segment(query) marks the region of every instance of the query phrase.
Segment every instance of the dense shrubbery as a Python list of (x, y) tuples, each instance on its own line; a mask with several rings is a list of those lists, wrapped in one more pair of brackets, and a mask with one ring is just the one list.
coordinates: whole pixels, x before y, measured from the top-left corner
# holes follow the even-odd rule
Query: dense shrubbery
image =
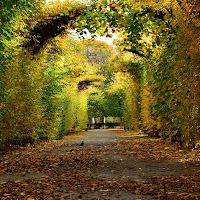
[[(199, 57), (199, 20), (195, 14), (195, 9), (199, 8), (197, 1), (195, 5), (183, 3), (181, 6), (173, 7), (173, 4), (169, 7), (173, 13), (170, 19), (171, 35), (167, 41), (166, 39), (161, 40), (160, 49), (157, 48), (152, 55), (141, 63), (140, 70), (140, 82), (141, 82), (139, 94), (140, 98), (141, 111), (140, 118), (142, 129), (149, 134), (157, 137), (159, 136), (164, 138), (168, 141), (173, 141), (186, 142), (190, 144), (198, 140), (200, 136), (199, 129), (199, 77), (198, 73), (200, 60)], [(189, 9), (193, 9), (193, 15), (188, 14), (192, 11)]]
[[(176, 1), (151, 1), (141, 1), (137, 4), (131, 1), (127, 2), (118, 1), (110, 3), (106, 14), (109, 26), (116, 30), (119, 30), (123, 35), (121, 39), (117, 44), (123, 48), (120, 49), (132, 52), (132, 66), (124, 61), (125, 69), (133, 75), (133, 80), (136, 86), (134, 92), (136, 96), (135, 111), (139, 113), (138, 117), (140, 129), (152, 136), (162, 137), (169, 141), (175, 141), (191, 143), (196, 141), (200, 138), (199, 127), (199, 71), (199, 65), (200, 61), (199, 54), (200, 50), (199, 45), (199, 12), (200, 4), (198, 1), (190, 2), (184, 0), (180, 2)], [(105, 16), (99, 15), (99, 21), (103, 20)], [(103, 6), (98, 7), (102, 13)], [(113, 12), (108, 12), (109, 9)]]

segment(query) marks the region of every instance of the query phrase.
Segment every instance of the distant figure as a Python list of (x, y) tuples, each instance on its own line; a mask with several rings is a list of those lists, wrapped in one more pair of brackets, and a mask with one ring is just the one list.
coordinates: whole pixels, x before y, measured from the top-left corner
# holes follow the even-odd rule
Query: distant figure
[(84, 141), (82, 141), (80, 145), (80, 146), (84, 146)]

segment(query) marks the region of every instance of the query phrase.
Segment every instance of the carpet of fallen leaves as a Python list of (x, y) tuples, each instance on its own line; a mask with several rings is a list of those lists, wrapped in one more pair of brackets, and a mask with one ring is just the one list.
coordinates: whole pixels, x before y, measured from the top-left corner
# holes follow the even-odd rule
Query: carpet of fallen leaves
[[(196, 150), (180, 148), (177, 144), (165, 144), (163, 140), (136, 138), (132, 140), (126, 140), (105, 146), (91, 147), (80, 147), (76, 148), (67, 141), (73, 140), (73, 136), (70, 138), (65, 138), (59, 141), (49, 141), (27, 147), (22, 147), (16, 150), (7, 151), (0, 154), (0, 176), (8, 176), (12, 179), (0, 182), (0, 199), (10, 199), (44, 200), (84, 199), (127, 199), (122, 197), (111, 198), (113, 193), (124, 192), (127, 194), (143, 195), (143, 197), (133, 199), (174, 199), (184, 199), (193, 200), (200, 199), (200, 151)], [(95, 172), (106, 167), (112, 171), (113, 164), (99, 156), (101, 154), (111, 155), (116, 154), (128, 157), (137, 157), (146, 158), (154, 160), (160, 160), (165, 159), (187, 164), (191, 166), (195, 166), (193, 172), (188, 176), (184, 175), (178, 176), (159, 176), (155, 174), (154, 176), (144, 175), (146, 182), (140, 182), (132, 178), (123, 176), (118, 178), (105, 176), (100, 174), (96, 176)], [(126, 132), (121, 131), (115, 134), (126, 135), (130, 135)], [(13, 175), (17, 175), (17, 179), (12, 180)]]
[(149, 158), (158, 160), (163, 159), (168, 159), (175, 160), (179, 162), (181, 162), (193, 164), (200, 165), (200, 149), (195, 149), (181, 148), (177, 143), (171, 144), (166, 144), (164, 140), (160, 139), (146, 139), (141, 138), (137, 139), (134, 139), (134, 141), (125, 141), (118, 143), (114, 145), (109, 145), (116, 148), (113, 149), (121, 154), (123, 154), (127, 156), (138, 156), (144, 158)]

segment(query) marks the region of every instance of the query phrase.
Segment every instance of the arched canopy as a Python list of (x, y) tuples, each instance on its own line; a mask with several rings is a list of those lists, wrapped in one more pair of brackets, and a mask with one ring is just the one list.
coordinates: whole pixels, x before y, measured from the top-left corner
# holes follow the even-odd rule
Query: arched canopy
[(63, 32), (64, 30), (65, 32), (65, 26), (69, 25), (72, 27), (73, 27), (73, 23), (76, 19), (78, 17), (81, 15), (84, 15), (85, 11), (82, 9), (75, 9), (77, 10), (69, 11), (69, 14), (60, 16), (61, 15), (56, 16), (53, 18), (48, 19), (48, 18), (41, 21), (37, 23), (35, 27), (31, 30), (28, 38), (25, 44), (25, 46), (32, 55), (37, 54), (40, 50), (46, 43), (48, 41), (52, 39)]
[[(103, 33), (108, 34), (108, 28), (121, 30), (126, 36), (124, 43), (130, 47), (123, 49), (134, 53), (141, 57), (149, 57), (152, 53), (152, 48), (149, 48), (148, 44), (143, 45), (140, 41), (145, 36), (152, 35), (152, 44), (160, 46), (160, 41), (166, 38), (165, 44), (166, 42), (167, 46), (176, 34), (175, 25), (172, 25), (171, 20), (176, 19), (173, 9), (173, 4), (170, 4), (170, 6), (166, 3), (162, 5), (162, 1), (157, 1), (154, 7), (153, 1), (113, 1), (102, 0), (104, 1), (93, 1), (88, 5), (82, 4), (79, 6), (75, 6), (68, 9), (67, 8), (54, 15), (50, 15), (48, 12), (44, 18), (41, 14), (41, 17), (36, 24), (30, 31), (26, 41), (24, 45), (32, 55), (37, 54), (44, 45), (48, 41), (65, 31), (66, 27), (73, 28), (77, 28), (82, 31), (86, 28), (93, 33), (101, 27), (106, 27)], [(192, 22), (198, 27), (198, 18), (200, 14), (197, 8), (193, 9), (191, 14), (188, 13), (191, 11), (184, 11), (184, 8), (181, 2), (177, 1), (174, 5), (180, 6), (179, 11), (186, 12), (187, 21)], [(146, 51), (140, 51), (146, 45)], [(196, 6), (200, 6), (196, 2)], [(85, 22), (77, 22), (83, 20)], [(191, 4), (190, 6), (195, 6)]]

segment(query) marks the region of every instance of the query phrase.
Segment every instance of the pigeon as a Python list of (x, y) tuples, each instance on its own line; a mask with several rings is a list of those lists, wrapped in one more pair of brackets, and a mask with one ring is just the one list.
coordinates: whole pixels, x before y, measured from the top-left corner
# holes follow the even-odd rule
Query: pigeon
[(84, 141), (82, 141), (80, 145), (80, 146), (84, 146)]

